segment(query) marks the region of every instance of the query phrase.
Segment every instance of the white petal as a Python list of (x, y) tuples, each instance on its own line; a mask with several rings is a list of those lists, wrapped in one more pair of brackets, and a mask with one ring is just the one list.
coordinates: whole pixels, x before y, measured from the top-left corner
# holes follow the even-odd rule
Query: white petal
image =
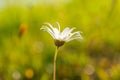
[(58, 26), (58, 30), (60, 31), (60, 24), (57, 22), (56, 22)]
[(77, 37), (71, 38), (65, 41), (67, 42), (77, 39), (81, 39), (83, 38), (79, 36)]
[(50, 23), (46, 22), (43, 24), (47, 24), (53, 31), (54, 29), (54, 28)]
[(68, 41), (71, 40), (69, 41), (76, 39), (77, 38), (82, 39), (82, 36), (81, 36), (79, 31), (72, 33), (64, 40)]
[(77, 28), (74, 27), (70, 29), (69, 32), (70, 33), (75, 29)]
[(69, 29), (68, 27), (64, 29), (61, 33), (62, 34), (60, 34), (63, 39), (67, 37), (69, 35), (70, 27)]
[(53, 31), (56, 39), (60, 38), (59, 37), (60, 32), (59, 31), (57, 28), (54, 28)]
[(51, 29), (46, 26), (43, 26), (39, 29), (46, 31), (47, 32), (55, 39), (55, 36)]
[(77, 32), (71, 33), (69, 33), (69, 36), (65, 39), (68, 39), (75, 35), (79, 35), (80, 34), (78, 30)]
[(57, 22), (56, 21), (58, 28), (54, 28), (54, 26), (53, 26), (49, 23), (43, 23), (48, 25), (46, 26), (44, 26), (40, 29), (44, 29), (42, 30), (46, 31), (55, 39), (68, 42), (72, 40), (78, 39), (82, 39), (82, 37), (80, 33), (82, 33), (78, 31), (76, 32), (71, 32), (76, 28), (74, 27), (70, 29), (71, 28), (67, 27), (61, 32), (60, 31), (60, 24)]
[(77, 35), (80, 35), (80, 32), (78, 30), (77, 32), (71, 33), (70, 37)]
[[(59, 35), (60, 31), (57, 28), (55, 28), (50, 23), (47, 23), (47, 22), (43, 24), (47, 24), (52, 30), (56, 39), (56, 38), (58, 39), (59, 36), (58, 35)], [(59, 25), (59, 23), (58, 24)], [(60, 26), (59, 27), (60, 27)], [(60, 29), (60, 28), (59, 28)]]
[(64, 29), (61, 34), (65, 34), (71, 29), (68, 27)]

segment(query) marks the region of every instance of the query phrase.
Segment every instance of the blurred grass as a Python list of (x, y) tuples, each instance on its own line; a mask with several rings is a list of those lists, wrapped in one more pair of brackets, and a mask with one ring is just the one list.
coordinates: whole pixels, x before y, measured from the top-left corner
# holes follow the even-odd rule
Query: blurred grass
[(0, 6), (0, 44), (0, 80), (52, 80), (53, 59), (54, 53), (55, 48), (53, 40), (48, 34), (44, 32), (39, 30), (41, 26), (45, 22), (49, 22), (56, 26), (55, 23), (56, 21), (60, 22), (61, 28), (63, 29), (68, 26), (69, 27), (77, 27), (77, 29), (83, 32), (82, 34), (85, 40), (79, 41), (73, 41), (64, 45), (64, 46), (60, 48), (59, 54), (57, 60), (57, 80), (120, 80), (120, 58), (119, 60), (120, 54), (120, 39), (119, 35), (120, 31), (120, 22), (119, 24), (120, 18), (120, 0), (99, 0), (101, 1), (95, 0), (67, 0), (65, 3), (63, 0), (59, 1), (54, 1), (50, 3), (48, 0), (38, 3), (37, 4), (37, 0), (29, 3), (29, 2), (20, 0), (11, 2), (7, 0), (5, 1), (4, 7)]

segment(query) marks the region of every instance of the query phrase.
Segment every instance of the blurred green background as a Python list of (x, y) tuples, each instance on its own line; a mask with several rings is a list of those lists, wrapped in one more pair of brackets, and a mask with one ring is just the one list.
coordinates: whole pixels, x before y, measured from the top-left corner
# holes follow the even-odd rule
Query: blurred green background
[(44, 22), (49, 22), (55, 26), (56, 26), (55, 22), (57, 21), (60, 23), (62, 30), (66, 27), (77, 27), (76, 31), (77, 30), (82, 31), (82, 35), (84, 39), (80, 41), (72, 41), (66, 44), (60, 48), (59, 53), (57, 59), (57, 80), (120, 80), (120, 23), (120, 0), (0, 0), (0, 80), (52, 80), (53, 66), (53, 59), (55, 47), (53, 40), (49, 34), (40, 30), (40, 28)]

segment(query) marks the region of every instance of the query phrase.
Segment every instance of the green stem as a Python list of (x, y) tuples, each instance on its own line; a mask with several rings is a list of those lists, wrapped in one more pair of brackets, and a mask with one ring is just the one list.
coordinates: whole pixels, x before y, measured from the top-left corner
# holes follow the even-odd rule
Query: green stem
[(58, 52), (58, 48), (60, 47), (56, 47), (56, 49), (54, 57), (54, 67), (53, 76), (53, 80), (56, 80), (56, 60)]

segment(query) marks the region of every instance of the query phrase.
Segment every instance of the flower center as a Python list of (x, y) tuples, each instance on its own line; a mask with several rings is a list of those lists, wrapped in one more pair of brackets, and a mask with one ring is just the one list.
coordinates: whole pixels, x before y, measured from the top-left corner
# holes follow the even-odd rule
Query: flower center
[(64, 45), (65, 41), (56, 40), (55, 38), (54, 42), (57, 47), (59, 47), (63, 45)]

